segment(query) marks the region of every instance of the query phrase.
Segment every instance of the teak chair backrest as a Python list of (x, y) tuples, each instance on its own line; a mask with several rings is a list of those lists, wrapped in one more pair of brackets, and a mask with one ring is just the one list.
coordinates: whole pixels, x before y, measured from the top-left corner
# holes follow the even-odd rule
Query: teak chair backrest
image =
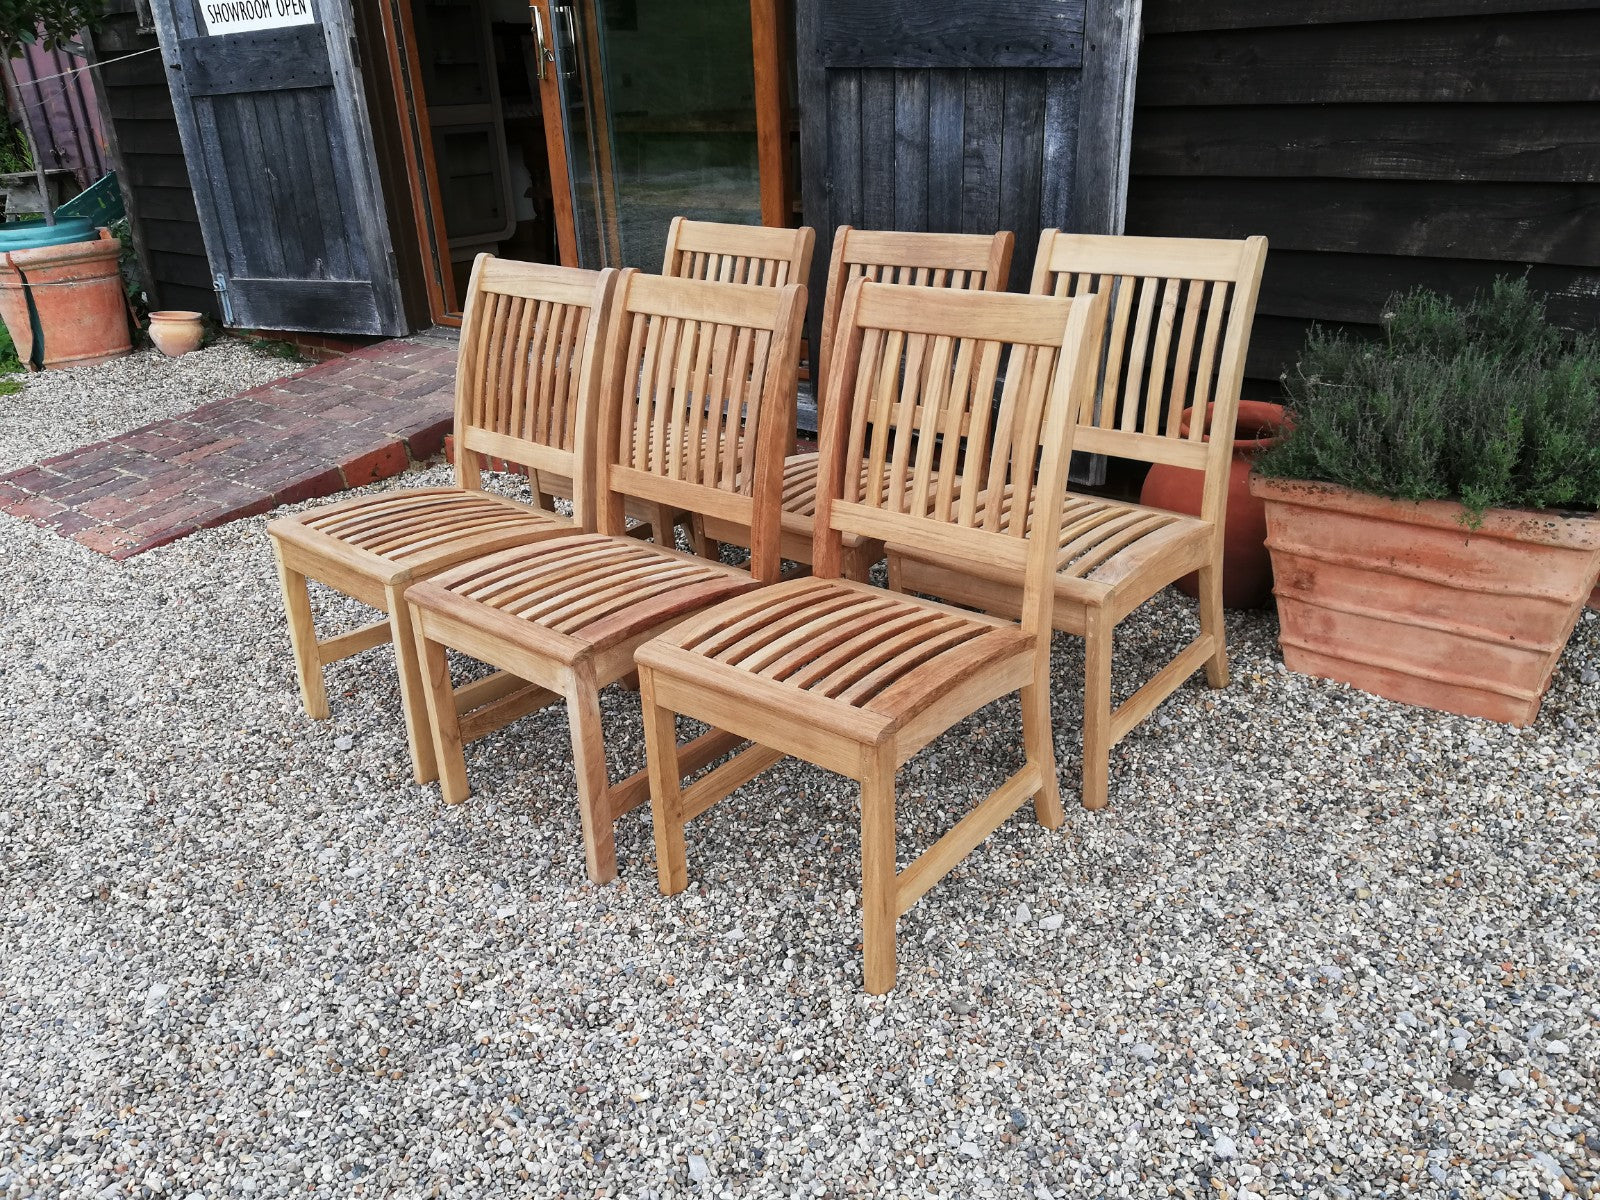
[(976, 291), (1003, 291), (1007, 285), (1015, 236), (1006, 230), (989, 235), (862, 230), (844, 224), (835, 231), (825, 292), (817, 367), (819, 410), (826, 404), (825, 391), (831, 378), (830, 361), (845, 293), (854, 280)]
[(573, 479), (575, 517), (582, 528), (594, 528), (594, 470), (583, 448), (582, 424), (593, 420), (600, 381), (599, 356), (609, 301), (618, 277), (615, 270), (594, 271), (511, 261), (481, 253), (474, 262), (464, 311), (456, 382), (454, 427), (456, 476), (462, 487), (481, 487), (480, 453)]
[(815, 240), (815, 232), (811, 227), (783, 228), (726, 223), (694, 221), (680, 216), (672, 218), (661, 274), (668, 276), (777, 287), (792, 283), (805, 283), (809, 275)]
[[(1216, 521), (1223, 505), (1243, 373), (1266, 250), (1264, 237), (1235, 240), (1161, 238), (1068, 234), (1051, 229), (1042, 233), (1030, 292), (1065, 297), (1094, 291), (1108, 296), (1108, 322), (1102, 380), (1096, 402), (1082, 413), (1075, 443), (1079, 450), (1205, 471), (1201, 518)], [(1191, 404), (1202, 416), (1213, 405), (1211, 420), (1191, 420), (1185, 435), (1180, 414)], [(1208, 426), (1225, 432), (1204, 442)]]
[(625, 499), (629, 497), (737, 522), (751, 530), (751, 573), (766, 583), (777, 579), (782, 460), (792, 435), (800, 333), (805, 309), (805, 287), (794, 283), (777, 288), (680, 279), (624, 270), (611, 305), (600, 407), (599, 529), (604, 533), (622, 534)]
[[(1093, 295), (1075, 299), (946, 291), (859, 281), (848, 291), (840, 322), (840, 349), (828, 384), (839, 401), (825, 411), (814, 552), (817, 576), (838, 577), (844, 533), (901, 544), (943, 561), (988, 563), (1024, 572), (1023, 628), (1048, 639), (1051, 613), (1051, 583), (1061, 520), (1060, 504), (1032, 505), (1036, 496), (1058, 497), (1065, 487), (1078, 408), (1092, 400), (1105, 322), (1105, 298)], [(1040, 520), (1017, 519), (1039, 506)], [(1004, 367), (998, 408), (993, 398)]]

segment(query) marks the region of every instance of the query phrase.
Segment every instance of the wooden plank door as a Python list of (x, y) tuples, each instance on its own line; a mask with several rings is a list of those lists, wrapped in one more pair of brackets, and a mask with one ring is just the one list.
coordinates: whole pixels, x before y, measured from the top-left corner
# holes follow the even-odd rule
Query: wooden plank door
[[(801, 116), (801, 189), (804, 220), (818, 232), (811, 295), (821, 296), (835, 229), (842, 224), (871, 229), (970, 233), (1015, 232), (1010, 288), (1026, 291), (1041, 230), (1053, 226), (1076, 232), (1122, 232), (1142, 0), (797, 0), (796, 40)], [(1076, 483), (1103, 482), (1104, 459), (1078, 454), (1073, 461)], [(813, 302), (807, 330), (811, 346), (820, 345), (821, 305)]]
[(350, 0), (152, 0), (152, 8), (213, 276), (227, 325), (249, 328), (392, 335), (408, 332), (365, 100)]
[(827, 269), (833, 229), (842, 224), (878, 229), (990, 233), (1004, 228), (1017, 234), (1011, 286), (1025, 291), (1040, 229), (1053, 226), (1080, 232), (1118, 233), (1122, 229), (1141, 0), (1002, 0), (978, 5), (967, 0), (797, 0), (802, 199), (806, 222), (818, 228), (817, 267)]

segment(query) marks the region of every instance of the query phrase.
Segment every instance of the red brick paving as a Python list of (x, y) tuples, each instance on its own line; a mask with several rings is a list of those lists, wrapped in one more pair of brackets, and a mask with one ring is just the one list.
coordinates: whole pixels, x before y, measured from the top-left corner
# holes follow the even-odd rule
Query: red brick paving
[(441, 452), (451, 419), (457, 344), (445, 335), (430, 335), (413, 342), (383, 341), (292, 376), (22, 468), (0, 476), (0, 512), (30, 520), (117, 560), (172, 542), (195, 531), (388, 477)]

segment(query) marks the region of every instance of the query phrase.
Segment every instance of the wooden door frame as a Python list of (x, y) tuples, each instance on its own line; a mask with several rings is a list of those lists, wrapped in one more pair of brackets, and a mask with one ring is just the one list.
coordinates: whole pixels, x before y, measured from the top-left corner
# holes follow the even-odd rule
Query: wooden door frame
[(410, 192), (414, 230), (421, 252), (430, 320), (437, 325), (460, 326), (461, 315), (452, 311), (447, 291), (455, 288), (433, 145), (432, 129), (425, 98), (419, 94), (421, 73), (410, 0), (379, 0), (378, 6), (402, 132), (401, 138), (407, 185)]
[[(401, 139), (415, 235), (421, 248), (430, 320), (437, 324), (459, 326), (460, 314), (451, 311), (448, 292), (454, 281), (432, 134), (425, 98), (419, 94), (421, 73), (410, 0), (379, 0), (378, 7), (403, 135)], [(794, 111), (786, 67), (793, 50), (793, 0), (749, 0), (752, 42), (761, 218), (764, 225), (787, 227), (794, 224), (795, 183), (789, 144), (789, 128)], [(556, 64), (550, 56), (554, 25), (551, 0), (528, 0), (539, 67), (536, 76), (546, 143), (560, 264), (575, 267), (579, 261), (564, 119)], [(598, 80), (597, 47), (591, 47), (589, 67)], [(595, 15), (592, 0), (584, 6), (591, 21)]]
[(793, 0), (750, 0), (761, 215), (763, 225), (785, 227), (796, 224), (794, 210), (795, 195), (789, 142), (789, 130), (793, 109), (786, 67), (793, 55)]
[(535, 51), (540, 67), (537, 79), (546, 143), (560, 264), (572, 268), (579, 264), (570, 172), (566, 153), (566, 137), (558, 76), (559, 64), (554, 55), (554, 17), (551, 11), (551, 0), (529, 0), (530, 16), (535, 22)]

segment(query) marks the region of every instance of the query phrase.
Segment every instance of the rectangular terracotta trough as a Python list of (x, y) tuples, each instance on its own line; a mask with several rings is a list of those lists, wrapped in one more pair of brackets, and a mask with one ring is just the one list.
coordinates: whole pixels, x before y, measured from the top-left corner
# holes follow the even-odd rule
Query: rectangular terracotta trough
[(1534, 720), (1559, 658), (1600, 572), (1600, 516), (1492, 509), (1477, 530), (1464, 526), (1459, 503), (1386, 500), (1329, 484), (1255, 478), (1251, 490), (1264, 500), (1285, 664), (1294, 671), (1342, 681), (1393, 700), (1525, 726)]

